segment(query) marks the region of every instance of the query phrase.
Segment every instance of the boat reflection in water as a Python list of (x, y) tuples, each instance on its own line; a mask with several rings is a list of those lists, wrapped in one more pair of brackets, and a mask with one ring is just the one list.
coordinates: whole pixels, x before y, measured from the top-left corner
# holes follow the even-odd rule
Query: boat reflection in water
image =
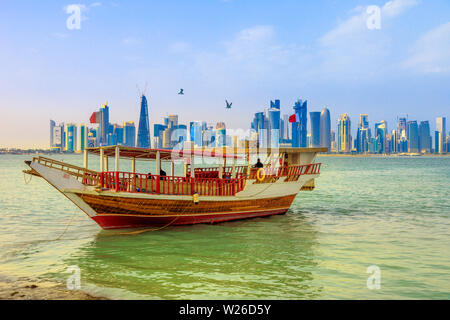
[(81, 270), (82, 288), (97, 294), (115, 298), (198, 299), (243, 299), (247, 298), (284, 299), (312, 299), (321, 297), (322, 288), (316, 284), (312, 271), (318, 269), (315, 259), (316, 231), (304, 216), (290, 211), (287, 215), (232, 222), (224, 224), (169, 227), (155, 232), (151, 231), (137, 234), (130, 230), (108, 230), (99, 232), (95, 240), (80, 248), (77, 253), (64, 262), (68, 265), (77, 265)]

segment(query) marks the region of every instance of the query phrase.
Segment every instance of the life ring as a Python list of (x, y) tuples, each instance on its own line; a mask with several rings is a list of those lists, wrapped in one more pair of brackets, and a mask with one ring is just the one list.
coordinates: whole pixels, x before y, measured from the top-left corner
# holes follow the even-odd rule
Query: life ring
[[(262, 182), (264, 180), (265, 176), (265, 172), (264, 168), (259, 168), (257, 171), (256, 176), (258, 181)], [(262, 177), (261, 175), (262, 172)]]

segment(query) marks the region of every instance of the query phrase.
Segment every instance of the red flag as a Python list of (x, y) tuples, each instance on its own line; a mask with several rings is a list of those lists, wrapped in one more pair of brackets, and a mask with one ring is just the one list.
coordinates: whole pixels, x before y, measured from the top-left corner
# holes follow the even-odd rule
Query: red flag
[(90, 118), (90, 123), (101, 123), (101, 113), (100, 111), (98, 112), (93, 112)]
[(297, 114), (294, 114), (289, 117), (289, 122), (299, 122), (299, 116), (298, 118)]

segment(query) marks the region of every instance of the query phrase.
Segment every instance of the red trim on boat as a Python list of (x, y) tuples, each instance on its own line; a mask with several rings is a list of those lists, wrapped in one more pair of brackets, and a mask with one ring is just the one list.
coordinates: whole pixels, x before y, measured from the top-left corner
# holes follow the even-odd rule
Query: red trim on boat
[(261, 217), (286, 213), (289, 209), (286, 208), (280, 209), (266, 211), (248, 212), (225, 214), (211, 214), (191, 215), (169, 216), (143, 216), (121, 215), (97, 215), (91, 218), (100, 226), (104, 229), (133, 228), (146, 227), (153, 227), (151, 226), (159, 227), (170, 224), (171, 225), (186, 225), (204, 223), (217, 223), (235, 220)]

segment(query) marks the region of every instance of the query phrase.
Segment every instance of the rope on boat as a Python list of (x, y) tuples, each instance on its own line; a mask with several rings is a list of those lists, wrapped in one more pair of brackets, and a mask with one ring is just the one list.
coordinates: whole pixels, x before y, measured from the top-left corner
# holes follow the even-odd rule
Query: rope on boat
[(34, 175), (30, 174), (29, 173), (30, 177), (30, 178), (27, 182), (26, 177), (27, 173), (23, 172), (24, 176), (24, 181), (27, 186), (31, 181), (32, 179), (32, 177)]
[(66, 233), (74, 218), (76, 213), (77, 213), (77, 210), (74, 210), (71, 218), (69, 222), (66, 226), (63, 232), (56, 238), (52, 240), (49, 241), (55, 241), (60, 240), (62, 236)]
[(155, 228), (148, 228), (140, 230), (128, 232), (124, 232), (112, 234), (110, 235), (135, 235), (147, 232), (154, 231), (158, 231), (163, 229), (169, 226), (177, 220), (181, 215), (177, 215), (174, 219), (167, 224), (161, 227)]

